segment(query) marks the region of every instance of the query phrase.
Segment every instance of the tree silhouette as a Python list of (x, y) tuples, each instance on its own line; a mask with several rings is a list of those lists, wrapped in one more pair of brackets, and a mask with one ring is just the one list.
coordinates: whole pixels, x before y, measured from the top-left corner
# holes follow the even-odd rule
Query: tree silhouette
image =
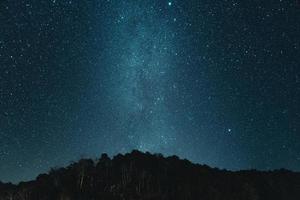
[(41, 174), (33, 181), (27, 182), (23, 182), (17, 185), (9, 184), (0, 182), (0, 200), (95, 200), (99, 199), (112, 200), (194, 200), (198, 199), (209, 200), (288, 200), (300, 200), (300, 174), (282, 169), (268, 172), (264, 172), (253, 170), (233, 172), (224, 170), (214, 169), (206, 165), (194, 164), (187, 160), (181, 160), (176, 156), (164, 157), (160, 154), (143, 153), (135, 150), (125, 155), (119, 154), (111, 159), (107, 154), (102, 154), (100, 158), (96, 161), (89, 159), (82, 159), (64, 168), (51, 169), (48, 174)]

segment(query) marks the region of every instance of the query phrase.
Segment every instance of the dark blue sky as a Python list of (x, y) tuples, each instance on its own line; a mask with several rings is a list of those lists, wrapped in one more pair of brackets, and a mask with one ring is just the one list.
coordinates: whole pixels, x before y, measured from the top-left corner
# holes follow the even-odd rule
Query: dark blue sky
[(111, 155), (136, 149), (143, 151), (158, 152), (166, 155), (175, 154), (202, 164), (234, 170), (254, 168), (264, 170), (279, 168), (300, 170), (300, 7), (299, 1), (278, 0), (274, 1), (200, 0), (181, 1), (177, 0), (108, 0), (74, 1), (54, 0), (49, 1), (17, 0), (2, 0), (0, 6), (0, 180), (17, 182), (21, 180), (29, 180), (55, 166), (63, 166), (84, 156), (95, 158), (105, 151)]

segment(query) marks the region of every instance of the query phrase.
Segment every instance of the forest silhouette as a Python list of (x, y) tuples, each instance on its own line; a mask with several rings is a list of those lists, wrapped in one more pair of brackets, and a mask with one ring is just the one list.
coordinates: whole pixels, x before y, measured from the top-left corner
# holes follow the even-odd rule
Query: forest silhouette
[(210, 167), (206, 165), (194, 164), (187, 160), (180, 159), (176, 156), (164, 157), (160, 154), (143, 153), (136, 150), (124, 155), (119, 154), (111, 158), (106, 154), (102, 154), (101, 158), (97, 160), (87, 159), (82, 159), (64, 168), (51, 169), (48, 173), (39, 175), (35, 180), (27, 182), (22, 182), (16, 185), (9, 183), (0, 183), (0, 200), (103, 200), (199, 200), (291, 200), (300, 200), (300, 173), (290, 171), (283, 169), (271, 171), (265, 171), (249, 170), (233, 172)]

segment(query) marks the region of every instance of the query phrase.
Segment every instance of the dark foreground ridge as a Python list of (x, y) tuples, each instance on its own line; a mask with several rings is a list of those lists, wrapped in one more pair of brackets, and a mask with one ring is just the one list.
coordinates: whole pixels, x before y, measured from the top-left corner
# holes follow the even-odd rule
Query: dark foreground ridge
[(103, 200), (201, 200), (300, 200), (300, 173), (291, 172), (286, 170), (277, 170), (270, 172), (261, 172), (254, 170), (247, 171), (233, 172), (211, 168), (205, 165), (194, 164), (186, 160), (181, 160), (175, 156), (165, 158), (159, 154), (142, 153), (138, 151), (134, 151), (131, 153), (123, 155), (120, 154), (111, 159), (104, 153), (96, 162), (90, 159), (83, 159), (65, 168), (52, 170), (47, 174), (41, 174), (33, 181), (27, 182), (23, 182), (17, 185), (0, 183), (0, 200)]

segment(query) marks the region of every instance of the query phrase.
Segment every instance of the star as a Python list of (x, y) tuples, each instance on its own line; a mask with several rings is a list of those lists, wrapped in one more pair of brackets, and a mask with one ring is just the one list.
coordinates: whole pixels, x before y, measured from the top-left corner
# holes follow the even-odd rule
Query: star
[[(0, 78), (0, 119), (0, 181), (10, 181), (17, 182), (24, 178), (29, 179), (44, 171), (33, 169), (27, 163), (37, 166), (41, 164), (46, 169), (77, 158), (83, 154), (93, 157), (103, 152), (111, 154), (139, 149), (166, 154), (176, 154), (195, 162), (212, 164), (216, 167), (231, 169), (279, 167), (276, 163), (282, 163), (282, 167), (300, 171), (299, 125), (300, 112), (298, 108), (300, 76), (299, 61), (299, 39), (300, 29), (294, 28), (300, 12), (284, 12), (291, 7), (286, 2), (278, 5), (263, 4), (259, 6), (251, 0), (247, 3), (240, 1), (226, 1), (217, 7), (214, 2), (190, 1), (188, 4), (173, 0), (161, 1), (131, 1), (93, 0), (88, 2), (69, 0), (65, 1), (49, 0), (49, 4), (38, 3), (34, 6), (28, 1), (20, 1), (19, 5), (4, 0), (3, 8), (8, 10), (0, 22), (5, 28), (0, 41), (0, 66), (4, 66)], [(225, 21), (233, 16), (225, 10), (234, 10), (236, 15), (250, 20), (234, 20), (229, 23)], [(275, 159), (261, 152), (268, 152), (269, 148), (278, 155)], [(43, 18), (31, 18), (29, 13), (43, 13)], [(287, 20), (283, 31), (280, 17), (283, 13)], [(16, 168), (18, 159), (24, 169), (24, 173)], [(216, 141), (220, 141), (219, 148), (214, 148)], [(28, 18), (33, 20), (28, 27)], [(237, 158), (238, 162), (232, 162), (232, 158)], [(21, 6), (25, 12), (18, 12)], [(292, 159), (296, 162), (284, 162)], [(273, 10), (277, 12), (260, 12)], [(37, 149), (42, 153), (36, 154)]]

